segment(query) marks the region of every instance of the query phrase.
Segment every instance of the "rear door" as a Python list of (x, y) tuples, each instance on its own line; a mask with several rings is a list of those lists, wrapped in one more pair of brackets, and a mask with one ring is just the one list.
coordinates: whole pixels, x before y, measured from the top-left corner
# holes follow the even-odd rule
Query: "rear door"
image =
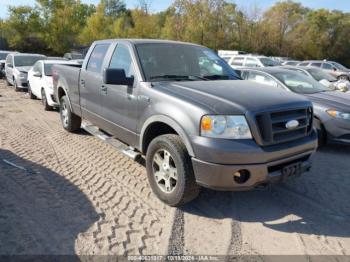
[(6, 76), (8, 81), (13, 84), (13, 65), (14, 67), (13, 59), (13, 55), (8, 55), (6, 61), (6, 66), (5, 64), (6, 70)]
[(101, 88), (103, 85), (103, 76), (102, 71), (104, 66), (105, 60), (106, 55), (110, 45), (109, 43), (102, 43), (100, 44), (96, 44), (91, 52), (87, 64), (83, 66), (81, 70), (79, 82), (80, 88), (80, 101), (82, 113), (83, 118), (85, 118), (97, 125), (99, 125), (102, 123), (101, 116)]
[(127, 77), (134, 77), (134, 86), (118, 85), (110, 85), (104, 84), (104, 89), (101, 93), (102, 112), (102, 116), (106, 122), (104, 125), (109, 129), (105, 130), (114, 135), (118, 136), (119, 139), (129, 144), (133, 145), (135, 141), (138, 115), (137, 106), (137, 91), (138, 93), (137, 85), (138, 81), (135, 72), (135, 60), (133, 59), (131, 47), (123, 43), (118, 43), (115, 48), (108, 64), (105, 68), (123, 69)]

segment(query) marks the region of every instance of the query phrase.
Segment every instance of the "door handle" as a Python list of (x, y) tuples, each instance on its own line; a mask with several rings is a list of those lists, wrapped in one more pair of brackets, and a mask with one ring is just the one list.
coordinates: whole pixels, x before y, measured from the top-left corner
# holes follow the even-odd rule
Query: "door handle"
[(80, 80), (80, 86), (83, 88), (85, 88), (85, 80)]
[(104, 85), (102, 85), (100, 89), (101, 90), (101, 94), (106, 95), (107, 95), (107, 93), (108, 87)]

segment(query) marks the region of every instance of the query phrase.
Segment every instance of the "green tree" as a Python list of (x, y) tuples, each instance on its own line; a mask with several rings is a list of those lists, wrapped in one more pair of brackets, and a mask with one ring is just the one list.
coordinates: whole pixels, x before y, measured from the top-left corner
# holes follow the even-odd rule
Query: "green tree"
[(62, 54), (68, 51), (74, 46), (78, 45), (78, 36), (80, 32), (85, 26), (87, 17), (89, 17), (94, 10), (94, 6), (83, 4), (78, 0), (37, 0), (38, 5), (42, 15), (44, 22), (42, 26), (43, 37), (49, 49), (51, 49), (54, 54)]
[(3, 34), (6, 38), (8, 42), (10, 47), (19, 51), (28, 52), (36, 52), (42, 50), (46, 50), (45, 45), (41, 39), (40, 28), (41, 22), (39, 13), (31, 7), (27, 6), (19, 6), (15, 7), (9, 7), (9, 17), (3, 24)]

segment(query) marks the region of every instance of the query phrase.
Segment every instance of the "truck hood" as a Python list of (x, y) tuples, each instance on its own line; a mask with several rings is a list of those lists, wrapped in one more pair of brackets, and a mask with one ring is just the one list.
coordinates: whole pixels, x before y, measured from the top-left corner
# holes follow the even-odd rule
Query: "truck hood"
[(311, 104), (307, 98), (281, 89), (267, 86), (244, 80), (223, 80), (219, 81), (203, 81), (181, 82), (160, 82), (154, 84), (154, 88), (167, 93), (198, 104), (203, 107), (205, 107), (213, 113), (228, 114), (244, 114), (248, 112), (253, 113), (257, 112), (278, 110), (288, 108), (294, 108), (298, 106), (311, 106)]
[(327, 107), (330, 109), (346, 110), (346, 112), (350, 111), (350, 94), (337, 91), (332, 91), (328, 92), (325, 92), (313, 94), (307, 94), (306, 96), (314, 103), (316, 103), (323, 106), (323, 107)]
[(19, 66), (15, 68), (17, 69), (17, 70), (21, 72), (25, 72), (28, 73), (28, 72), (31, 68), (31, 66)]

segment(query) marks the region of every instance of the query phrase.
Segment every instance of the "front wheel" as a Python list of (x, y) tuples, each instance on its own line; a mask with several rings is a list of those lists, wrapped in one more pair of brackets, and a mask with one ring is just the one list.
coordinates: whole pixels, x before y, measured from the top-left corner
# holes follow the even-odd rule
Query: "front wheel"
[(71, 111), (68, 99), (66, 96), (63, 96), (60, 101), (60, 111), (61, 121), (64, 128), (65, 129), (70, 132), (74, 132), (80, 129), (81, 124), (81, 120), (82, 121), (80, 117), (76, 115)]
[(168, 134), (155, 138), (151, 143), (147, 151), (146, 160), (147, 173), (149, 182), (152, 189), (159, 199), (171, 206), (180, 206), (195, 199), (198, 195), (200, 191), (200, 186), (196, 183), (191, 160), (184, 144), (178, 135)]
[(43, 88), (41, 92), (42, 98), (42, 103), (44, 107), (44, 110), (46, 111), (50, 111), (54, 108), (48, 104), (48, 102), (46, 94), (44, 89)]
[(32, 100), (36, 99), (36, 97), (32, 92), (31, 87), (28, 81), (28, 92), (30, 99), (34, 99)]
[(16, 92), (19, 92), (20, 90), (20, 88), (19, 88), (17, 83), (15, 79), (14, 82), (14, 88)]
[(342, 80), (349, 81), (350, 79), (347, 75), (340, 75), (338, 78), (338, 80)]

